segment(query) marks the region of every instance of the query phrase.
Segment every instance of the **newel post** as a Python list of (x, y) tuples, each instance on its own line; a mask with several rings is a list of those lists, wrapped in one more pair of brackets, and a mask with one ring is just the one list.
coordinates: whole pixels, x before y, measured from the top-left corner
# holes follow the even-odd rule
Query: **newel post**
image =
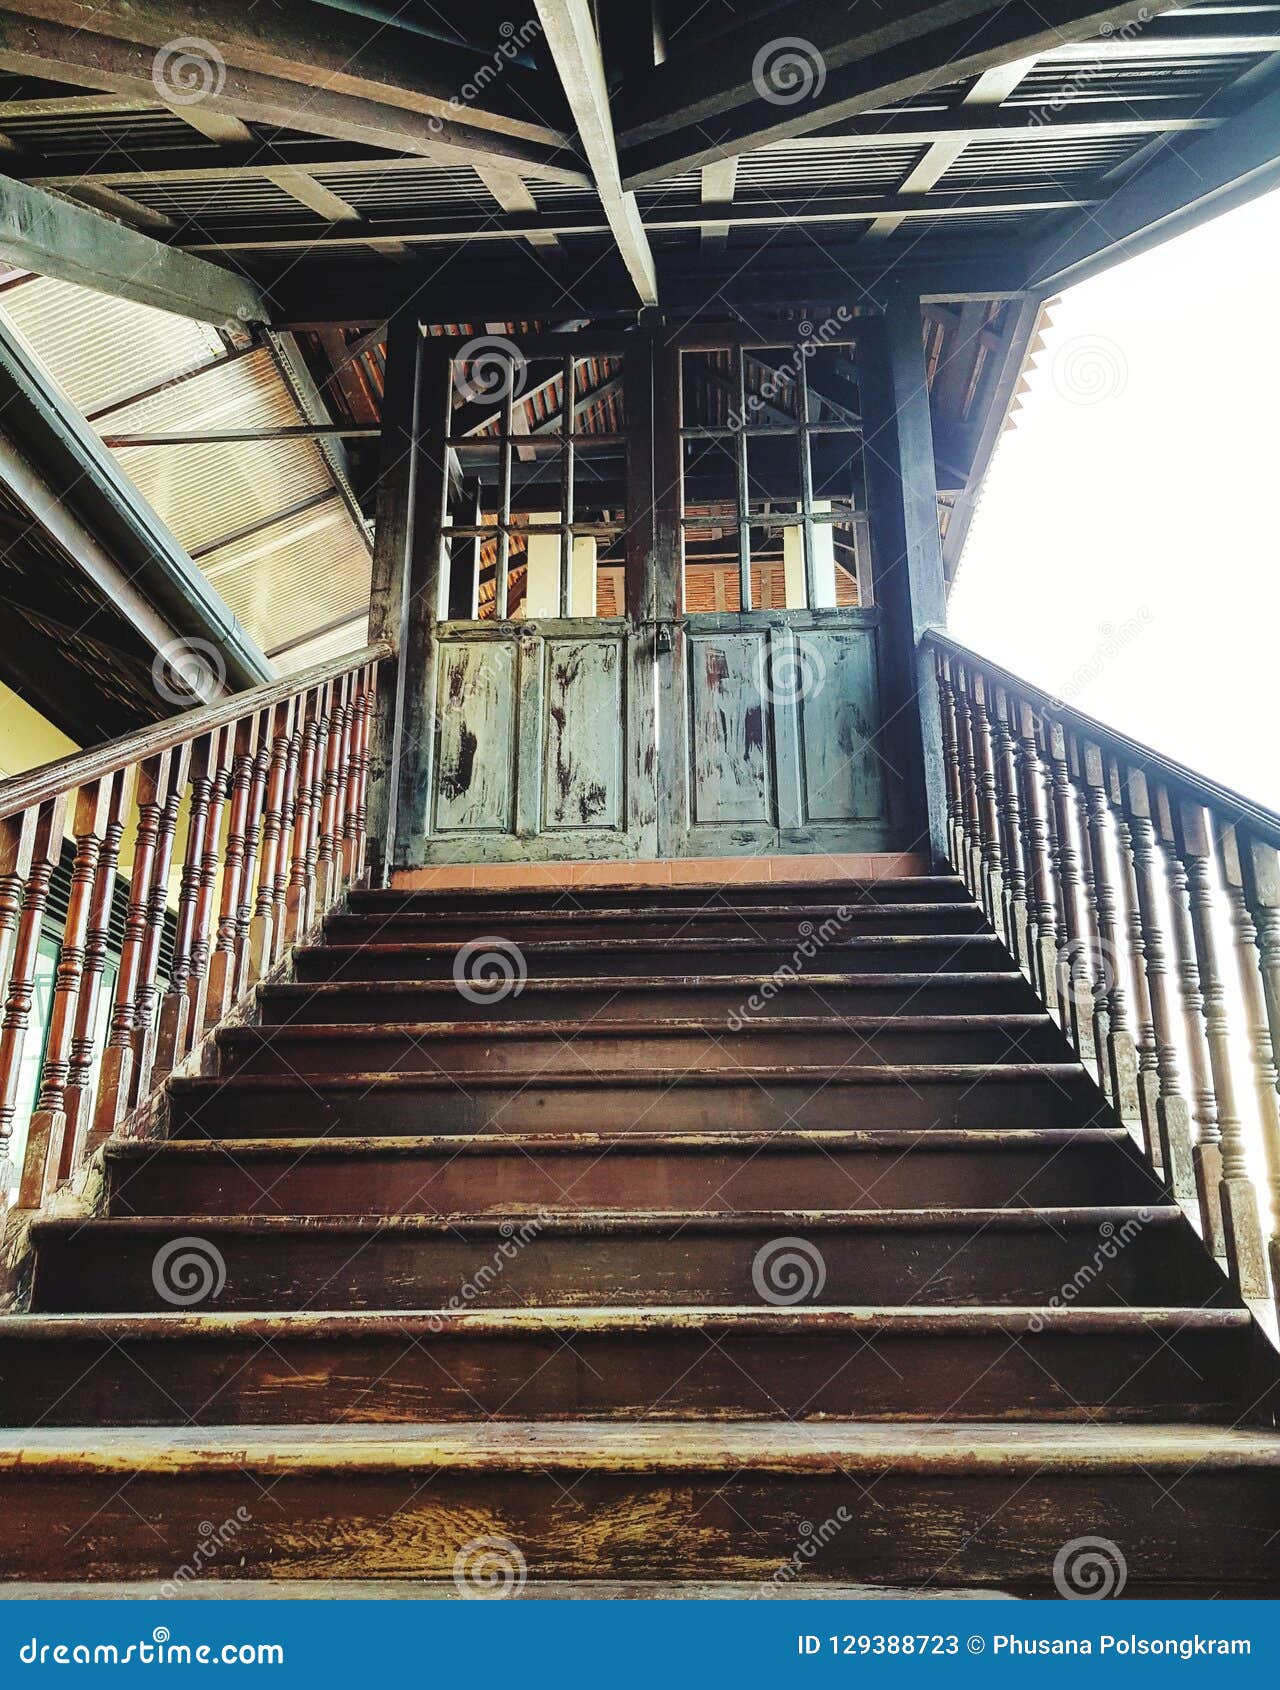
[(904, 776), (906, 845), (927, 850), (938, 863), (948, 861), (946, 772), (936, 669), (933, 656), (920, 645), (926, 630), (946, 625), (945, 579), (939, 530), (932, 425), (919, 300), (915, 293), (893, 290), (885, 298), (883, 317), (862, 339), (861, 379), (867, 483), (877, 598), (885, 613), (883, 657), (887, 710), (897, 724), (897, 740), (886, 748), (888, 759)]

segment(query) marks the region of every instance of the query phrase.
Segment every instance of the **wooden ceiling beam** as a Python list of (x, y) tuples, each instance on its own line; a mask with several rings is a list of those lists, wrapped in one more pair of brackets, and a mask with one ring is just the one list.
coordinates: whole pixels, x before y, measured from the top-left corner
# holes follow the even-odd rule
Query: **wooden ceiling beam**
[(210, 323), (243, 325), (270, 321), (270, 311), (263, 293), (243, 276), (158, 241), (148, 235), (19, 182), (0, 177), (0, 258), (14, 266)]
[(658, 298), (656, 269), (635, 197), (623, 188), (602, 56), (587, 0), (536, 0), (537, 10), (610, 230), (642, 304), (655, 304)]
[[(856, 30), (846, 0), (825, 0), (805, 10), (816, 57), (796, 61), (802, 83), (807, 73), (809, 94), (796, 96), (794, 83), (769, 96), (768, 69), (777, 27), (766, 18), (741, 30), (712, 66), (690, 54), (691, 63), (671, 59), (636, 81), (618, 104), (625, 179), (632, 188), (655, 184), (721, 158), (813, 132), (825, 126), (1052, 49), (1132, 19), (1133, 4), (1099, 7), (1095, 0), (1012, 0), (995, 10), (976, 5), (923, 7), (885, 3), (875, 14), (880, 28)], [(949, 20), (925, 35), (921, 29), (937, 19)]]
[[(697, 231), (709, 225), (757, 229), (867, 223), (892, 214), (904, 219), (966, 216), (978, 213), (1049, 213), (1093, 205), (1092, 198), (1055, 189), (1042, 191), (1008, 190), (980, 192), (817, 197), (660, 208), (648, 214), (648, 227), (653, 231)], [(468, 245), (527, 239), (533, 231), (560, 236), (607, 236), (615, 231), (606, 217), (595, 210), (544, 216), (538, 223), (525, 218), (493, 219), (479, 227), (473, 218), (401, 218), (355, 224), (337, 223), (320, 230), (292, 229), (273, 223), (220, 230), (216, 238), (187, 239), (180, 243), (186, 251), (309, 251), (401, 244), (407, 246)]]
[[(197, 106), (203, 116), (222, 114), (241, 121), (325, 135), (345, 142), (417, 154), (438, 164), (459, 165), (494, 162), (552, 180), (587, 186), (588, 177), (560, 145), (487, 131), (469, 124), (470, 108), (464, 108), (464, 118), (444, 119), (340, 91), (209, 61), (208, 88), (197, 100), (179, 102), (188, 123)], [(87, 85), (132, 98), (153, 109), (157, 103), (157, 54), (151, 46), (0, 11), (0, 70)], [(149, 9), (139, 8), (136, 15), (150, 17)]]
[[(319, 14), (309, 0), (272, 0), (269, 5), (248, 6), (239, 0), (101, 0), (6, 0), (6, 10), (23, 17), (163, 51), (193, 40), (211, 42), (225, 65), (290, 80), (317, 92), (344, 94), (413, 112), (451, 124), (464, 120), (471, 127), (553, 148), (566, 143), (563, 102), (553, 81), (524, 65), (497, 40), (492, 52), (433, 39), (429, 43), (391, 23), (381, 23), (331, 9)], [(157, 64), (157, 82), (165, 80), (164, 64)], [(170, 64), (177, 73), (180, 54)]]

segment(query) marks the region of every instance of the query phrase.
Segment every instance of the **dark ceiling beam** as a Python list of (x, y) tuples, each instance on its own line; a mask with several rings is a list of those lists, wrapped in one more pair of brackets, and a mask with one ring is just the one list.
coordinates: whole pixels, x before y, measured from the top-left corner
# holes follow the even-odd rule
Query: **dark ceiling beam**
[[(1095, 0), (1013, 0), (978, 17), (979, 5), (921, 8), (893, 1), (876, 11), (880, 27), (867, 32), (864, 19), (843, 0), (821, 0), (804, 8), (807, 37), (819, 51), (822, 63), (810, 64), (812, 96), (771, 102), (762, 95), (755, 78), (778, 31), (767, 19), (741, 30), (711, 64), (693, 54), (689, 63), (671, 59), (620, 93), (618, 116), (625, 179), (632, 188), (654, 184), (721, 158), (792, 138), (1016, 60), (1028, 58), (1133, 18), (1133, 4), (1099, 7)], [(965, 13), (921, 38), (921, 26), (949, 14)]]
[(653, 258), (635, 197), (622, 186), (613, 122), (600, 47), (587, 0), (536, 0), (537, 10), (612, 235), (642, 305), (657, 303), (657, 277)]
[[(448, 120), (362, 97), (234, 66), (212, 66), (208, 92), (197, 102), (174, 106), (190, 122), (192, 113), (226, 115), (234, 119), (324, 135), (354, 144), (394, 149), (428, 158), (439, 164), (466, 165), (489, 161), (516, 167), (523, 174), (586, 186), (587, 176), (560, 144), (539, 142), (473, 127), (461, 119)], [(0, 70), (88, 85), (130, 97), (154, 108), (157, 102), (156, 51), (151, 46), (0, 11)], [(140, 7), (137, 16), (151, 15)]]
[(260, 289), (241, 275), (161, 243), (150, 236), (22, 183), (0, 176), (0, 257), (10, 265), (210, 323), (236, 325), (270, 321), (270, 310)]
[[(1023, 214), (1059, 212), (1093, 204), (1090, 198), (1053, 189), (1043, 191), (1010, 189), (998, 191), (792, 198), (656, 209), (647, 214), (647, 226), (652, 232), (695, 231), (709, 227), (768, 228), (869, 223), (890, 214), (904, 219), (962, 217), (982, 213)], [(189, 252), (281, 251), (310, 252), (387, 244), (413, 246), (477, 244), (527, 239), (532, 232), (558, 236), (608, 236), (613, 226), (597, 211), (583, 211), (514, 218), (492, 218), (478, 225), (474, 217), (381, 219), (376, 222), (339, 223), (317, 230), (273, 223), (220, 229), (216, 238), (178, 239)]]
[[(567, 139), (563, 101), (554, 82), (503, 53), (500, 39), (489, 52), (437, 39), (427, 43), (391, 23), (379, 24), (334, 10), (318, 15), (310, 0), (270, 0), (270, 4), (248, 5), (239, 0), (103, 0), (5, 0), (8, 12), (161, 51), (192, 40), (212, 42), (225, 65), (289, 80), (318, 91), (355, 96), (451, 123), (464, 119), (468, 126), (546, 146), (563, 145)], [(164, 64), (157, 64), (157, 84), (164, 86)]]
[(1027, 276), (1027, 288), (1044, 295), (1076, 282), (1163, 241), (1182, 230), (1256, 196), (1280, 183), (1280, 88), (1275, 88), (1207, 135), (1167, 139), (1145, 169), (1125, 181), (1110, 197), (1039, 241), (1032, 253)]

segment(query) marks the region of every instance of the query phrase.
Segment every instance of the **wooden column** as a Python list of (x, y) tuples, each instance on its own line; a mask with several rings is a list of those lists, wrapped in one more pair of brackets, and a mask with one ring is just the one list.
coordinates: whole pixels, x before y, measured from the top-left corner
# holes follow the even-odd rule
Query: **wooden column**
[(894, 290), (887, 295), (882, 319), (859, 333), (860, 384), (865, 430), (865, 452), (877, 602), (884, 607), (884, 674), (886, 719), (897, 723), (894, 740), (883, 749), (902, 784), (905, 833), (903, 846), (927, 849), (938, 864), (947, 861), (946, 777), (936, 674), (932, 659), (920, 662), (920, 640), (924, 630), (946, 625), (945, 580), (938, 524), (936, 471), (919, 298), (913, 293)]
[(420, 860), (427, 836), (431, 771), (434, 748), (437, 626), (445, 612), (444, 577), (448, 483), (448, 436), (453, 394), (453, 370), (447, 352), (426, 342), (421, 355), (414, 434), (417, 465), (413, 478), (413, 516), (408, 544), (402, 666), (401, 718), (395, 808), (395, 865), (407, 865)]
[(406, 310), (390, 320), (388, 331), (369, 625), (369, 641), (385, 641), (393, 648), (393, 656), (381, 665), (369, 733), (368, 848), (370, 880), (375, 884), (386, 884), (392, 859), (402, 710), (404, 626), (408, 593), (408, 572), (414, 525), (419, 367), (423, 342), (417, 310)]

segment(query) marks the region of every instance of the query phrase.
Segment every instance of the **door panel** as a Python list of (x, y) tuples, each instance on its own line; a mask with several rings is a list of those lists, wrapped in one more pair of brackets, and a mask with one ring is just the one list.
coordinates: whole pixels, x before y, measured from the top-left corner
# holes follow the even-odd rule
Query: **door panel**
[(510, 704), (516, 695), (519, 649), (515, 642), (454, 640), (441, 642), (437, 707), (438, 753), (435, 761), (432, 811), (436, 833), (510, 833), (515, 826), (516, 768), (515, 716)]
[(773, 765), (765, 743), (765, 647), (758, 633), (701, 631), (686, 629), (687, 691), (689, 706), (689, 803), (693, 825), (722, 826), (749, 823), (771, 824), (774, 813)]
[(618, 635), (547, 640), (543, 646), (546, 732), (544, 753), (542, 831), (624, 828), (626, 807), (625, 734), (618, 729), (626, 720), (624, 677), (627, 636)]

